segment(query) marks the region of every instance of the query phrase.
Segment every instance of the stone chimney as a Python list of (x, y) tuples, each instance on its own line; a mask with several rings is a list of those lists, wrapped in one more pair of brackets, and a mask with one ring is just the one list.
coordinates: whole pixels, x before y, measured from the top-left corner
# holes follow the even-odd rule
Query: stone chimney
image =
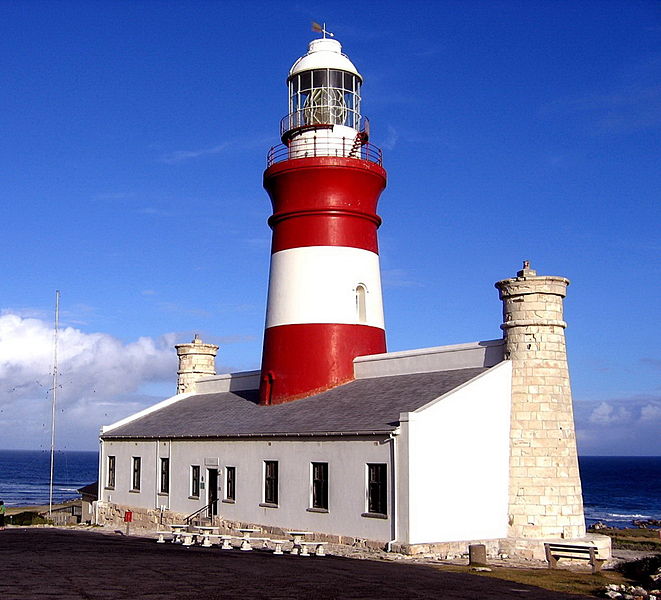
[(177, 387), (177, 394), (186, 393), (195, 391), (195, 382), (204, 377), (216, 374), (215, 365), (215, 357), (219, 348), (217, 345), (203, 343), (196, 333), (194, 339), (189, 343), (179, 344), (175, 346), (179, 359), (179, 363)]
[(496, 282), (503, 305), (503, 328), (505, 343), (505, 358), (513, 361), (510, 451), (509, 536), (517, 538), (579, 538), (585, 536), (585, 526), (572, 405), (572, 398), (566, 354), (563, 313), (563, 302), (569, 282), (566, 278), (554, 276), (538, 276), (526, 260), (516, 277)]

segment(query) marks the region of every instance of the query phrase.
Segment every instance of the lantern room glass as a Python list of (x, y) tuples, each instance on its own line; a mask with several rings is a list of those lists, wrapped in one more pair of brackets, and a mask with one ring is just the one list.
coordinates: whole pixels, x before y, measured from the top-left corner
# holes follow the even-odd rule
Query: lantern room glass
[(290, 129), (303, 126), (326, 125), (343, 125), (360, 130), (360, 91), (361, 81), (358, 76), (348, 72), (332, 69), (317, 69), (299, 73), (289, 78), (289, 125)]

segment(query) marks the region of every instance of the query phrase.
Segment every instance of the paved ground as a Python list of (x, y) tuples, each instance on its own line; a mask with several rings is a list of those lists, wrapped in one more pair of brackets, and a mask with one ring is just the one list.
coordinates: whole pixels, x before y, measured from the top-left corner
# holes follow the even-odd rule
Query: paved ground
[(577, 599), (586, 597), (557, 593), (509, 582), (471, 575), (441, 572), (430, 566), (355, 559), (332, 556), (323, 557), (276, 556), (266, 551), (242, 552), (238, 550), (224, 551), (218, 548), (184, 547), (170, 543), (158, 544), (152, 539), (83, 531), (43, 528), (11, 528), (0, 532), (0, 600), (53, 600), (72, 599), (95, 600), (189, 600), (244, 599), (250, 600), (403, 599), (501, 599), (524, 598), (531, 600)]

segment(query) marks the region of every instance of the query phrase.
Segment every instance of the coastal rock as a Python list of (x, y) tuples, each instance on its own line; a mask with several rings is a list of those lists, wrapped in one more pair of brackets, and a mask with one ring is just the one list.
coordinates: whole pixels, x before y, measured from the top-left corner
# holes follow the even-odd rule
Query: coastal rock
[(643, 520), (639, 519), (637, 520), (633, 520), (632, 522), (635, 527), (642, 528), (652, 528), (661, 527), (661, 520), (655, 519), (645, 519)]
[(610, 590), (605, 592), (604, 596), (605, 596), (614, 600), (621, 598), (622, 598), (622, 594), (620, 592), (612, 590)]

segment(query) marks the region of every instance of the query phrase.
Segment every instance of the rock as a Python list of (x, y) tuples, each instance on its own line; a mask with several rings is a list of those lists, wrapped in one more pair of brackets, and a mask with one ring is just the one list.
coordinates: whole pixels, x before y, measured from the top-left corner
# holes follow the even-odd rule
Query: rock
[(491, 568), (485, 567), (470, 567), (471, 572), (472, 571), (481, 572), (491, 572), (492, 570)]
[(614, 600), (617, 599), (622, 598), (622, 594), (620, 592), (612, 590), (610, 590), (605, 592), (605, 596)]
[(632, 522), (635, 527), (642, 528), (650, 528), (661, 527), (661, 520), (653, 519), (647, 519), (645, 520), (633, 520)]

